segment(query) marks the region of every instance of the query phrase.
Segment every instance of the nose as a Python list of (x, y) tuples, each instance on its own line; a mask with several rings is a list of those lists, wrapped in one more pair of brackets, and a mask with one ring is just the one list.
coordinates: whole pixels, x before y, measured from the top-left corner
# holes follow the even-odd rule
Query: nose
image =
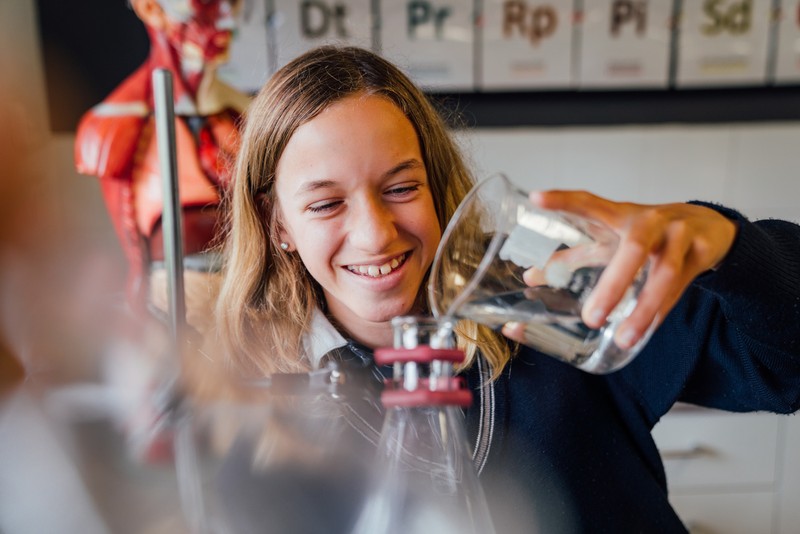
[(348, 220), (348, 239), (350, 244), (356, 248), (368, 253), (377, 254), (388, 249), (391, 244), (398, 236), (394, 214), (382, 201), (374, 199), (369, 199), (350, 207), (351, 214)]

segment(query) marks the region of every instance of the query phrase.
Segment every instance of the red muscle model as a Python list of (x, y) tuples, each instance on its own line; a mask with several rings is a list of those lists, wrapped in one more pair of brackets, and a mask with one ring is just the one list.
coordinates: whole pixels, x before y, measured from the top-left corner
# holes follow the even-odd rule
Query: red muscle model
[[(213, 273), (217, 263), (208, 251), (219, 230), (218, 209), (221, 188), (225, 187), (230, 175), (229, 166), (238, 141), (237, 120), (249, 101), (249, 97), (222, 82), (216, 75), (218, 65), (226, 61), (239, 0), (131, 0), (131, 6), (147, 28), (151, 43), (150, 55), (145, 63), (99, 104), (86, 113), (78, 128), (75, 150), (76, 165), (80, 173), (97, 176), (100, 180), (104, 199), (129, 264), (128, 295), (131, 304), (140, 311), (148, 300), (149, 280), (159, 269), (163, 256), (161, 233), (162, 190), (155, 134), (151, 75), (154, 69), (165, 68), (172, 72), (175, 102), (178, 180), (183, 217), (184, 264), (187, 272)], [(191, 288), (187, 286), (187, 301), (191, 299)], [(187, 302), (187, 313), (191, 315), (191, 303)]]

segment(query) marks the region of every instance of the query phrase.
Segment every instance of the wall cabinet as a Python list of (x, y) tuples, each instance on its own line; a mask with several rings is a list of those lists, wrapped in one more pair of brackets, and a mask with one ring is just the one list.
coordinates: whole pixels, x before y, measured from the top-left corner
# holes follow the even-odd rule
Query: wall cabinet
[(761, 413), (736, 414), (679, 405), (659, 422), (653, 432), (664, 462), (672, 504), (691, 532), (698, 534), (724, 533), (729, 534), (773, 533), (782, 534), (800, 533), (800, 418)]

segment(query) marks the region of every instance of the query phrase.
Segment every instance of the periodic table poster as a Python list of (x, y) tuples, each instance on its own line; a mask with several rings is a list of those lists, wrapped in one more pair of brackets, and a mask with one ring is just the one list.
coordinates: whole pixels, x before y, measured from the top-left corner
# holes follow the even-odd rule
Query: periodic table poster
[(800, 0), (782, 0), (780, 14), (777, 29), (777, 44), (774, 79), (777, 84), (800, 83)]
[(307, 0), (300, 2), (296, 0), (273, 0), (274, 8), (269, 29), (275, 34), (271, 40), (275, 49), (274, 55), (276, 63), (275, 67), (279, 68), (305, 51), (324, 44), (348, 44), (369, 48), (373, 47), (373, 16), (371, 0)]
[[(220, 66), (220, 77), (244, 92), (256, 93), (278, 66), (315, 45), (330, 42), (354, 44), (376, 50), (405, 69), (425, 90), (462, 92), (547, 89), (566, 92), (587, 88), (620, 89), (662, 87), (665, 71), (673, 75), (666, 87), (736, 87), (744, 85), (768, 87), (771, 83), (800, 86), (800, 0), (243, 0), (238, 29), (233, 38), (230, 61)], [(50, 124), (52, 131), (73, 131), (83, 112), (101, 100), (146, 59), (150, 44), (143, 24), (123, 0), (84, 0), (66, 3), (61, 0), (35, 0), (41, 42)], [(80, 95), (66, 94), (63, 87), (77, 80), (86, 89)], [(671, 9), (680, 13), (671, 28), (663, 23)], [(675, 69), (664, 69), (665, 60)]]
[(677, 61), (676, 86), (681, 87), (760, 85), (766, 83), (772, 11), (772, 0), (683, 0)]
[(484, 90), (502, 90), (546, 88), (555, 89), (569, 88), (573, 82), (574, 0), (483, 0), (481, 22), (481, 62), (479, 87)]
[(672, 3), (661, 0), (589, 0), (584, 3), (584, 8), (579, 59), (579, 85), (583, 88), (664, 88), (668, 86), (673, 8)]
[(475, 88), (474, 78), (475, 4), (472, 0), (395, 0), (379, 2), (381, 23), (380, 48), (382, 55), (399, 66), (418, 84), (425, 90), (470, 91)]

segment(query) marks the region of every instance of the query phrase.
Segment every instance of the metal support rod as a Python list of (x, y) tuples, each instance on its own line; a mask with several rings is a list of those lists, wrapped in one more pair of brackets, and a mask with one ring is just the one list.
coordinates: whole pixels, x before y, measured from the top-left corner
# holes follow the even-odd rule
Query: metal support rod
[(174, 355), (179, 358), (182, 351), (183, 336), (185, 332), (186, 312), (183, 269), (182, 219), (179, 199), (175, 131), (175, 121), (172, 73), (165, 69), (155, 69), (152, 76), (154, 99), (157, 142), (161, 173), (163, 197), (162, 224), (164, 251), (169, 296), (168, 303), (168, 311)]

